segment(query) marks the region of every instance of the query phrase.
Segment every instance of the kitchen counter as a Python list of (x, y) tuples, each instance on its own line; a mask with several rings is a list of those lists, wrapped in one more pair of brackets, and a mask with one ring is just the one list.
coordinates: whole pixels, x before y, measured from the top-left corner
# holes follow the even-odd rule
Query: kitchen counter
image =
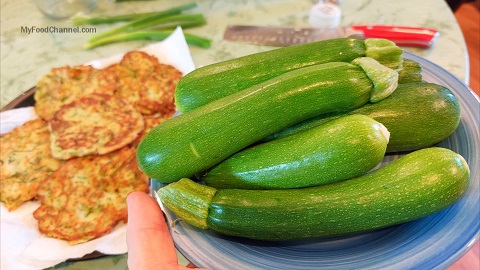
[[(36, 7), (33, 1), (1, 0), (1, 95), (0, 104), (2, 108), (17, 96), (36, 84), (37, 80), (52, 68), (67, 65), (76, 65), (107, 56), (120, 53), (144, 46), (147, 41), (135, 41), (109, 45), (90, 50), (83, 49), (82, 45), (90, 34), (86, 33), (26, 33), (21, 27), (74, 27), (70, 20), (56, 21), (46, 18)], [(341, 7), (342, 11), (341, 25), (362, 24), (389, 24), (419, 26), (439, 29), (440, 36), (434, 47), (429, 49), (423, 49), (404, 47), (405, 50), (419, 55), (433, 62), (451, 72), (464, 82), (468, 83), (469, 62), (465, 43), (460, 29), (453, 14), (444, 0), (411, 1), (381, 0), (358, 0), (356, 1), (342, 1)], [(284, 0), (242, 1), (213, 1), (203, 0), (198, 2), (198, 11), (204, 13), (208, 21), (207, 25), (186, 31), (213, 39), (209, 50), (191, 46), (191, 54), (197, 67), (261, 51), (269, 50), (273, 47), (240, 44), (221, 40), (227, 24), (237, 24), (273, 25), (303, 27), (309, 26), (307, 13), (313, 4), (313, 0), (293, 1)], [(155, 10), (160, 10), (190, 2), (190, 0), (166, 1), (150, 1), (113, 3), (101, 0), (93, 15), (114, 14), (122, 14), (130, 12), (145, 12)], [(102, 25), (93, 27), (98, 33), (112, 26)]]

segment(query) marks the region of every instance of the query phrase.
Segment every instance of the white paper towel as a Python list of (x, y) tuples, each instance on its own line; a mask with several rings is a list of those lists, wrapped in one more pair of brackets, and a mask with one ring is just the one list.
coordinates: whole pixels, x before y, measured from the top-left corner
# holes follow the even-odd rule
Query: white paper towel
[[(88, 242), (76, 245), (71, 245), (66, 241), (46, 237), (39, 233), (37, 221), (33, 218), (33, 213), (39, 206), (39, 202), (28, 202), (10, 213), (2, 204), (0, 208), (0, 241), (1, 247), (0, 251), (1, 261), (0, 270), (26, 270), (47, 268), (72, 258), (80, 258), (95, 251), (105, 254), (122, 254), (127, 252), (126, 239), (126, 225), (122, 223), (117, 225), (111, 233)], [(157, 57), (161, 63), (169, 64), (181, 71), (184, 75), (193, 70), (195, 66), (181, 28), (177, 28), (168, 38), (161, 42), (155, 43), (138, 50), (144, 51)], [(37, 117), (32, 107), (11, 110), (0, 113), (0, 134), (6, 133), (29, 120)], [(108, 58), (93, 61), (86, 63), (96, 68), (102, 68), (120, 61), (123, 55), (116, 55)]]

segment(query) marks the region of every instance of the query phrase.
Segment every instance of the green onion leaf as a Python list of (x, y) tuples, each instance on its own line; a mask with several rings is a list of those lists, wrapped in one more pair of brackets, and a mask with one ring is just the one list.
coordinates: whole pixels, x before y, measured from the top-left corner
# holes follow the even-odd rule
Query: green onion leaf
[[(172, 32), (172, 30), (160, 31), (162, 30), (152, 30), (148, 31), (139, 31), (126, 33), (122, 33), (117, 35), (108, 36), (94, 41), (90, 41), (83, 45), (85, 49), (90, 49), (114, 43), (126, 41), (141, 40), (152, 40), (159, 41), (163, 40), (169, 36)], [(188, 44), (198, 46), (204, 48), (209, 48), (211, 45), (211, 41), (210, 39), (187, 33), (183, 33)]]

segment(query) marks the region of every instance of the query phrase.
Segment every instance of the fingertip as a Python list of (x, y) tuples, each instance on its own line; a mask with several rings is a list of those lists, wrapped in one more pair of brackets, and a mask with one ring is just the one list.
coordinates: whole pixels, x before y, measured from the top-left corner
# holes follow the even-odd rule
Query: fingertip
[(159, 206), (156, 200), (148, 194), (144, 192), (137, 191), (130, 193), (127, 197), (126, 201), (127, 203), (128, 211), (135, 211), (135, 213), (141, 212), (142, 213), (148, 211), (156, 212), (160, 210), (161, 211)]
[(138, 191), (133, 191), (135, 192), (131, 192), (127, 197), (127, 203), (132, 203), (132, 202), (140, 200), (145, 197), (145, 196), (150, 197), (149, 195), (144, 192)]
[(133, 223), (131, 227), (135, 227), (140, 223), (142, 227), (149, 223), (154, 224), (159, 227), (158, 223), (162, 224), (165, 221), (163, 216), (163, 212), (160, 207), (157, 201), (152, 197), (148, 194), (143, 192), (133, 192), (127, 196), (128, 223)]

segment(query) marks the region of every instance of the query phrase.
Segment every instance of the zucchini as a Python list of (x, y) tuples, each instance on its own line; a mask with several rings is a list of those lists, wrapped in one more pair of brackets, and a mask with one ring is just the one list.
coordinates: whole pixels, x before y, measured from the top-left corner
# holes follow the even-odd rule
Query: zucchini
[(455, 131), (460, 122), (461, 110), (459, 101), (449, 89), (443, 86), (432, 83), (424, 82), (417, 82), (415, 83), (400, 84), (397, 88), (389, 97), (378, 103), (368, 103), (361, 107), (347, 112), (339, 112), (321, 115), (294, 125), (277, 133), (271, 135), (263, 139), (262, 142), (278, 139), (322, 124), (346, 114), (361, 114), (366, 115), (382, 123), (387, 128), (390, 133), (389, 143), (387, 147), (387, 153), (416, 150), (431, 146), (445, 139)]
[[(384, 95), (374, 85), (373, 81), (381, 85), (376, 78), (369, 78), (363, 70), (368, 68), (342, 62), (332, 62), (295, 70), (210, 103), (184, 114), (172, 118), (151, 130), (140, 143), (137, 150), (137, 158), (141, 170), (152, 178), (164, 183), (176, 181), (184, 177), (188, 177), (208, 169), (235, 153), (272, 133), (277, 132), (289, 126), (317, 115), (338, 110), (345, 110), (361, 106), (369, 100)], [(393, 83), (382, 91), (388, 92), (396, 86), (396, 82), (386, 78)], [(383, 66), (394, 77), (398, 77), (398, 73)]]
[(294, 135), (255, 146), (239, 152), (225, 160), (208, 171), (202, 178), (207, 185), (219, 189), (231, 188), (252, 189), (273, 189), (296, 188), (320, 185), (341, 181), (363, 174), (374, 168), (383, 159), (388, 141), (389, 133), (383, 125), (369, 117), (362, 115), (349, 115)]
[[(402, 55), (403, 51), (391, 41), (376, 39), (370, 39), (366, 41), (350, 38), (340, 38), (286, 47), (250, 55), (201, 67), (185, 75), (177, 84), (175, 94), (175, 101), (177, 109), (181, 112), (186, 112), (231, 94), (273, 78), (286, 72), (300, 68), (330, 62), (350, 62), (356, 58), (373, 55), (377, 61), (393, 69), (399, 69), (403, 61)], [(369, 47), (364, 44), (368, 43)]]
[[(180, 220), (188, 221), (191, 216), (195, 221), (190, 224), (200, 228), (212, 230), (221, 234), (263, 240), (288, 240), (310, 238), (322, 238), (345, 235), (373, 230), (390, 226), (421, 218), (444, 209), (459, 199), (467, 188), (470, 176), (469, 168), (462, 156), (446, 148), (426, 148), (406, 155), (370, 173), (348, 180), (327, 185), (297, 189), (269, 190), (216, 189), (196, 183), (186, 178), (159, 189), (157, 193), (164, 205), (175, 213)], [(196, 205), (201, 205), (201, 215), (195, 207), (192, 212), (188, 204), (197, 200)]]

